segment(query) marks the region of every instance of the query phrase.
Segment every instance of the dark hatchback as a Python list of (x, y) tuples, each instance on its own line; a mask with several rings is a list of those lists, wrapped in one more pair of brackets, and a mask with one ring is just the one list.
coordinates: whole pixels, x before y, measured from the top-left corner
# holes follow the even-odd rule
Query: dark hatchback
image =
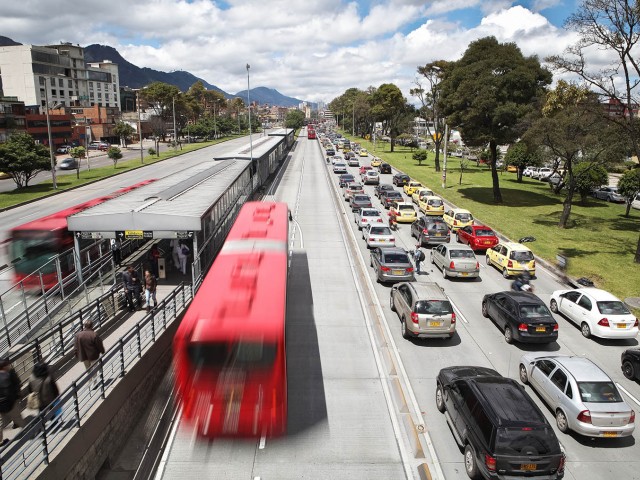
[(362, 208), (371, 208), (372, 206), (371, 198), (367, 195), (354, 194), (349, 200), (349, 204), (352, 211), (358, 210)]
[(512, 379), (503, 377), (496, 371), (488, 368), (473, 366), (455, 366), (442, 369), (436, 378), (436, 408), (444, 414), (456, 441), (464, 451), (464, 467), (469, 478), (508, 479), (538, 478), (546, 480), (558, 480), (563, 478), (566, 459), (555, 433), (541, 411), (518, 382)]
[(621, 364), (622, 371), (626, 378), (633, 380), (640, 380), (640, 349), (637, 348), (625, 350), (622, 354), (621, 359), (622, 366)]
[(411, 180), (409, 176), (405, 174), (399, 173), (398, 173), (394, 175), (392, 179), (392, 183), (397, 186), (403, 186), (409, 183), (410, 179)]
[(341, 174), (339, 177), (339, 186), (343, 188), (344, 187), (345, 187), (350, 183), (351, 183), (355, 181), (355, 177), (351, 174)]
[(391, 166), (387, 163), (381, 163), (378, 168), (380, 174), (390, 174), (392, 173)]
[(493, 294), (485, 295), (482, 302), (482, 315), (493, 320), (499, 328), (504, 330), (505, 342), (510, 343), (516, 341), (524, 343), (550, 343), (556, 341), (558, 337), (558, 325), (551, 313), (541, 299), (532, 293), (516, 291), (506, 291)]
[(441, 216), (430, 216), (424, 215), (411, 224), (411, 236), (416, 238), (421, 245), (422, 246), (445, 243), (449, 243), (450, 239), (450, 231), (448, 227)]
[(395, 190), (394, 186), (390, 184), (380, 183), (374, 187), (374, 193), (376, 197), (380, 198), (382, 192), (385, 191), (391, 191)]
[(404, 200), (401, 193), (394, 190), (390, 191), (383, 191), (380, 196), (380, 200), (382, 203), (385, 209), (389, 209), (393, 202), (401, 202)]

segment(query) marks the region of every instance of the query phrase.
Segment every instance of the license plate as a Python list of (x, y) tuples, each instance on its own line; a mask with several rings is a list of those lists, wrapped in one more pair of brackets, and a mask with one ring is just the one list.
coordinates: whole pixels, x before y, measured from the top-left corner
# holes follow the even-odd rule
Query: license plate
[(434, 236), (440, 237), (444, 234), (441, 233), (436, 233)]
[(626, 328), (626, 324), (617, 324), (617, 328)]
[(468, 276), (469, 274), (465, 272), (463, 272), (462, 271), (461, 276)]
[(393, 270), (392, 273), (394, 275), (402, 275), (404, 274), (404, 270)]
[(603, 432), (603, 436), (606, 437), (618, 437), (618, 433), (616, 432)]
[(440, 327), (442, 326), (442, 322), (436, 321), (430, 321), (429, 323), (428, 321), (428, 326), (431, 327)]
[(521, 464), (520, 469), (526, 471), (535, 471), (537, 468), (537, 464)]
[(545, 332), (546, 330), (546, 328), (544, 327), (536, 327), (535, 331), (538, 332)]

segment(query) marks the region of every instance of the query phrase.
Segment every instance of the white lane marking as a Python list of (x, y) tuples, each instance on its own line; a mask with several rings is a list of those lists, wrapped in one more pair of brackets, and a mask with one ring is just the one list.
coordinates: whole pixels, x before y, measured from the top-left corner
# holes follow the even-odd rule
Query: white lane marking
[(636, 399), (633, 395), (618, 383), (616, 381), (616, 386), (621, 390), (632, 400), (637, 404), (640, 405), (640, 400)]
[(260, 438), (259, 445), (259, 449), (261, 450), (265, 448), (266, 442), (266, 436), (264, 435)]
[(449, 295), (446, 295), (453, 307), (454, 311), (457, 311), (457, 316), (459, 316), (465, 323), (469, 324), (468, 320), (466, 318), (462, 313), (460, 309), (454, 302)]
[(180, 422), (182, 411), (182, 407), (181, 405), (175, 418), (175, 422), (174, 424), (168, 440), (155, 476), (155, 480), (161, 480), (163, 476), (164, 472), (168, 459), (177, 431)]

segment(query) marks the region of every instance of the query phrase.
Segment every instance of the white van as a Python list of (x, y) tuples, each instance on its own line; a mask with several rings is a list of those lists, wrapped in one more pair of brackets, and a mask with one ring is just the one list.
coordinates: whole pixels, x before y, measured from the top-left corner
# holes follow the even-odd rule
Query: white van
[(632, 205), (632, 208), (640, 210), (640, 194), (637, 194), (635, 198), (632, 202), (631, 207)]

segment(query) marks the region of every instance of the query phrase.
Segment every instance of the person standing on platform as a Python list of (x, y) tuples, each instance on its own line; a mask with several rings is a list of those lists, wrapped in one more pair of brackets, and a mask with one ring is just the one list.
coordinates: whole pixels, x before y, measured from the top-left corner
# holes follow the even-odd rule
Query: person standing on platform
[(154, 244), (149, 252), (149, 261), (151, 269), (151, 272), (156, 279), (159, 277), (158, 261), (161, 255), (160, 251), (157, 244)]
[(179, 256), (180, 266), (180, 270), (184, 276), (185, 274), (186, 276), (186, 269), (187, 261), (190, 251), (189, 247), (185, 243), (181, 243), (180, 246), (178, 254)]
[(126, 302), (126, 305), (132, 312), (136, 310), (136, 306), (134, 303), (134, 296), (136, 292), (136, 277), (134, 277), (134, 268), (129, 264), (122, 274), (123, 283)]
[(39, 409), (41, 412), (47, 408), (59, 395), (59, 389), (53, 377), (50, 372), (47, 364), (43, 363), (36, 363), (33, 368), (33, 370), (29, 380), (29, 384), (28, 388), (30, 393), (38, 393)]
[(178, 270), (180, 269), (180, 258), (179, 254), (180, 248), (180, 243), (178, 239), (175, 239), (171, 240), (170, 245), (172, 252), (172, 256), (175, 269)]
[(15, 427), (24, 427), (26, 423), (21, 414), (19, 402), (20, 392), (20, 380), (8, 359), (2, 359), (0, 362), (0, 413), (2, 421), (0, 425), (0, 448), (9, 443), (9, 439), (3, 439), (3, 431), (12, 420)]
[(147, 312), (151, 312), (151, 299), (153, 299), (154, 304), (153, 306), (154, 310), (157, 306), (157, 300), (156, 296), (157, 282), (156, 278), (148, 269), (145, 273), (145, 286), (146, 306)]
[[(83, 329), (76, 334), (74, 346), (75, 348), (75, 355), (78, 360), (84, 363), (86, 370), (90, 370), (100, 357), (100, 355), (106, 353), (101, 339), (93, 329), (92, 321), (86, 318), (83, 322)], [(93, 390), (98, 387), (97, 377), (93, 373), (91, 382)]]
[(111, 239), (111, 248), (113, 260), (115, 265), (119, 267), (121, 266), (121, 245), (118, 239)]

